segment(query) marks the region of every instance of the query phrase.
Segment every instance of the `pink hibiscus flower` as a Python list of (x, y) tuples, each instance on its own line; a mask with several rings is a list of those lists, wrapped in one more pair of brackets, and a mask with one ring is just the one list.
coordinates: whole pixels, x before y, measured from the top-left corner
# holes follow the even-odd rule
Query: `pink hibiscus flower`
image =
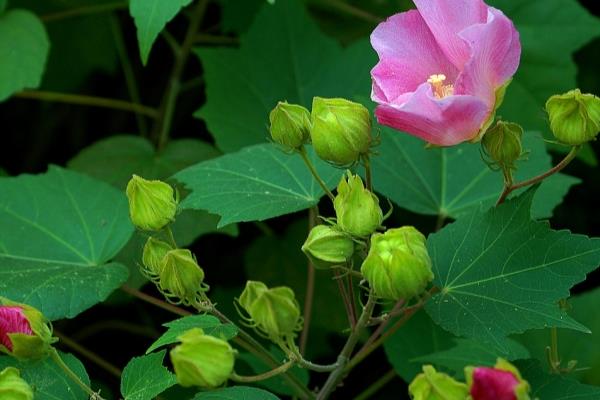
[(11, 340), (9, 334), (19, 333), (29, 335), (34, 335), (29, 322), (23, 312), (23, 308), (16, 306), (0, 306), (0, 345), (5, 347), (9, 351), (13, 351), (13, 345)]
[(435, 145), (448, 146), (468, 141), (478, 141), (492, 121), (497, 105), (496, 93), (509, 81), (516, 71), (520, 61), (521, 47), (518, 33), (513, 24), (501, 11), (487, 5), (481, 0), (414, 0), (417, 9), (392, 16), (378, 26), (370, 37), (372, 45), (379, 55), (380, 61), (371, 72), (373, 83), (372, 99), (378, 104), (375, 114), (380, 124), (404, 131)]

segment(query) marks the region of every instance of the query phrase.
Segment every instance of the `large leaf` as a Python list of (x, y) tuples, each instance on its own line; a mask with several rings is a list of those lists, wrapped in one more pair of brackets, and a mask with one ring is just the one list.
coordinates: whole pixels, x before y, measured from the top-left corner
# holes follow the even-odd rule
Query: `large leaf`
[(161, 0), (131, 0), (129, 7), (131, 16), (133, 17), (137, 28), (137, 36), (140, 50), (140, 54), (143, 64), (146, 64), (153, 44), (159, 34), (164, 28), (166, 24), (170, 21), (178, 14), (182, 7), (189, 5), (192, 0), (171, 0), (167, 1)]
[(177, 338), (189, 329), (196, 328), (202, 328), (205, 334), (228, 340), (236, 336), (238, 332), (238, 328), (232, 324), (223, 324), (215, 317), (207, 315), (191, 315), (163, 324), (168, 330), (147, 349), (146, 354), (150, 353), (160, 347), (177, 342)]
[[(600, 287), (592, 291), (572, 297), (569, 301), (569, 315), (586, 326), (591, 330), (591, 334), (562, 329), (558, 329), (558, 346), (560, 357), (565, 367), (570, 360), (577, 360), (577, 368), (571, 375), (588, 384), (600, 385), (600, 316), (596, 311), (600, 306)], [(546, 330), (532, 330), (515, 338), (521, 342), (531, 351), (532, 356), (543, 362), (547, 361), (546, 347), (551, 345), (550, 332)]]
[(45, 175), (23, 175), (12, 178), (0, 178), (0, 295), (38, 307), (50, 320), (74, 316), (105, 298), (127, 279), (127, 269), (121, 265), (109, 262), (127, 242), (133, 231), (128, 215), (128, 207), (124, 194), (106, 184), (83, 175), (56, 167), (51, 167)]
[(584, 385), (568, 377), (564, 377), (557, 375), (550, 375), (545, 373), (543, 367), (537, 362), (525, 361), (516, 364), (523, 376), (531, 384), (531, 398), (547, 400), (596, 400), (600, 398), (600, 388), (594, 386)]
[(558, 301), (569, 296), (569, 289), (576, 283), (585, 279), (586, 274), (600, 266), (600, 239), (594, 239), (564, 231), (554, 231), (544, 222), (535, 222), (530, 219), (530, 209), (535, 190), (531, 189), (522, 196), (487, 212), (473, 212), (470, 216), (461, 219), (428, 238), (428, 248), (432, 258), (435, 277), (434, 283), (441, 290), (426, 305), (427, 311), (435, 322), (459, 336), (466, 336), (488, 342), (501, 348), (506, 348), (505, 336), (512, 333), (519, 333), (529, 329), (551, 326), (587, 331), (585, 327), (575, 321), (557, 306)]
[(121, 393), (125, 400), (150, 400), (177, 383), (175, 375), (168, 371), (163, 365), (163, 361), (166, 351), (163, 351), (157, 353), (133, 358), (124, 369), (121, 381)]
[[(207, 210), (222, 217), (218, 226), (223, 226), (234, 222), (259, 221), (305, 209), (317, 204), (324, 192), (312, 176), (299, 155), (287, 154), (272, 144), (263, 144), (249, 147), (236, 153), (226, 155), (196, 165), (177, 173), (174, 177), (186, 185), (192, 192), (181, 204), (182, 208)], [(313, 161), (320, 175), (330, 188), (334, 187), (341, 175), (341, 171), (328, 165), (311, 155)]]
[[(50, 357), (37, 361), (19, 361), (11, 357), (5, 356), (0, 356), (0, 371), (7, 367), (11, 366), (20, 370), (22, 379), (24, 379), (33, 387), (35, 400), (87, 400), (89, 397), (85, 391), (64, 373), (64, 372)], [(59, 353), (60, 356), (65, 363), (83, 382), (89, 386), (90, 382), (89, 378), (82, 363), (75, 357), (69, 354)]]
[(6, 99), (14, 93), (25, 88), (35, 88), (40, 85), (49, 49), (49, 40), (43, 24), (34, 14), (24, 10), (10, 10), (0, 15), (0, 61), (0, 102)]
[(198, 393), (192, 400), (231, 400), (235, 399), (246, 400), (278, 400), (278, 397), (264, 390), (256, 388), (244, 386), (236, 386), (207, 392)]
[(344, 50), (336, 42), (322, 34), (310, 18), (299, 0), (276, 1), (274, 5), (264, 4), (249, 31), (241, 37), (240, 49), (199, 49), (197, 53), (203, 64), (207, 86), (207, 102), (197, 115), (205, 120), (219, 148), (227, 152), (235, 151), (252, 144), (264, 142), (268, 135), (267, 125), (269, 112), (280, 99), (310, 107), (313, 96), (334, 97), (352, 97), (357, 94), (369, 94), (369, 71), (372, 66), (373, 52), (366, 41), (362, 41)]
[(547, 130), (547, 121), (543, 109), (545, 102), (551, 95), (564, 92), (576, 87), (577, 68), (572, 59), (573, 53), (600, 33), (600, 20), (592, 16), (575, 0), (490, 0), (489, 4), (501, 9), (514, 21), (520, 34), (523, 48), (521, 65), (507, 93), (505, 101), (498, 115), (517, 122), (529, 129)]
[[(482, 207), (489, 207), (494, 204), (503, 188), (501, 173), (492, 171), (482, 159), (480, 145), (466, 144), (445, 148), (426, 149), (422, 140), (384, 127), (381, 134), (382, 144), (376, 149), (377, 154), (373, 159), (373, 176), (375, 188), (398, 205), (414, 212), (433, 215), (442, 215), (456, 218), (466, 215)], [(537, 218), (552, 216), (553, 208), (560, 203), (570, 187), (580, 181), (565, 175), (558, 175), (544, 182), (535, 197), (532, 215)], [(543, 140), (538, 134), (526, 133), (524, 137), (524, 149), (529, 150), (526, 160), (520, 161), (514, 179), (521, 180), (538, 175), (551, 167), (551, 159), (546, 152)]]

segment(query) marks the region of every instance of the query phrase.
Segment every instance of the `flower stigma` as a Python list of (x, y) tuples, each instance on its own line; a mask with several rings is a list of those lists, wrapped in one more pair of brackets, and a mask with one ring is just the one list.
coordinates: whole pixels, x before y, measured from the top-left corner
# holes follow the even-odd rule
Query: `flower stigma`
[(444, 74), (435, 74), (430, 76), (427, 82), (430, 83), (434, 94), (436, 98), (441, 99), (454, 94), (454, 87), (452, 84), (448, 85), (443, 85), (447, 78)]

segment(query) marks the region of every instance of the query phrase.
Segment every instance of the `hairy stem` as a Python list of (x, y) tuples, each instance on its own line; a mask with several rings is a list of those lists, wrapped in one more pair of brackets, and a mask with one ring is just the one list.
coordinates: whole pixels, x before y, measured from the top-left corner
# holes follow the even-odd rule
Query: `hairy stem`
[(64, 362), (56, 350), (57, 349), (52, 348), (50, 352), (50, 356), (53, 360), (63, 371), (68, 377), (85, 391), (91, 398), (99, 400), (105, 400), (99, 394), (95, 392), (79, 378), (79, 376), (72, 371)]
[(356, 17), (370, 23), (376, 24), (381, 23), (383, 19), (357, 7), (345, 2), (341, 0), (326, 0), (324, 3), (329, 6), (349, 15)]
[(86, 358), (101, 368), (117, 378), (120, 378), (122, 371), (118, 368), (97, 354), (87, 349), (78, 343), (63, 334), (58, 332), (54, 329), (54, 335), (59, 338), (60, 342), (74, 351), (79, 354)]
[[(312, 314), (315, 286), (315, 269), (311, 261), (309, 259), (307, 266), (307, 280), (303, 314), (303, 321), (304, 321), (299, 343), (300, 354), (304, 354), (307, 344)], [(314, 206), (309, 209), (309, 215), (308, 230), (309, 232), (318, 224), (318, 207)]]
[(77, 17), (101, 13), (105, 13), (117, 10), (124, 9), (128, 8), (128, 2), (121, 1), (117, 2), (104, 4), (85, 6), (71, 9), (50, 14), (43, 15), (39, 18), (44, 22), (51, 22), (73, 17)]
[(309, 158), (305, 148), (301, 146), (299, 153), (303, 160), (306, 165), (313, 176), (323, 190), (333, 202), (335, 198), (334, 196), (325, 183), (321, 178), (313, 164)]
[(79, 105), (93, 106), (131, 112), (147, 116), (151, 118), (157, 118), (159, 114), (156, 109), (146, 106), (125, 101), (115, 99), (91, 96), (68, 94), (55, 92), (30, 90), (15, 93), (13, 96), (17, 98), (30, 99)]
[(278, 367), (264, 373), (252, 376), (241, 376), (234, 372), (230, 377), (231, 380), (242, 383), (249, 383), (256, 382), (268, 379), (286, 372), (286, 371), (295, 365), (294, 361), (288, 361)]

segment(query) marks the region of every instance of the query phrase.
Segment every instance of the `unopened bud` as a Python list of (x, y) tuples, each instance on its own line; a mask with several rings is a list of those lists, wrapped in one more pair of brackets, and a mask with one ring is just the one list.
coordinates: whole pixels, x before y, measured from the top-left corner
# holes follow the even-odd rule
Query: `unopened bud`
[(361, 104), (338, 98), (329, 99), (314, 97), (312, 108), (312, 124), (311, 137), (313, 146), (318, 156), (322, 159), (337, 165), (347, 165), (352, 164), (359, 160), (360, 156), (368, 153), (371, 143), (371, 120), (369, 111)]
[(23, 379), (20, 376), (19, 370), (12, 367), (8, 367), (0, 372), (0, 399), (7, 400), (34, 400), (34, 394), (30, 385)]
[(169, 244), (153, 237), (149, 237), (143, 249), (142, 262), (144, 267), (144, 271), (152, 278), (159, 277), (163, 264), (163, 260), (165, 256), (173, 247)]
[(551, 129), (554, 135), (560, 142), (574, 146), (581, 145), (595, 139), (600, 131), (600, 98), (590, 94), (582, 94), (579, 89), (575, 89), (564, 94), (551, 96), (546, 105), (546, 110), (549, 116)]
[(224, 384), (232, 373), (235, 361), (235, 352), (227, 341), (205, 334), (201, 328), (194, 328), (187, 331), (177, 338), (181, 343), (171, 350), (170, 355), (177, 379), (180, 385), (186, 387), (197, 386), (207, 388), (215, 388)]
[(184, 304), (191, 304), (200, 297), (207, 289), (203, 283), (204, 277), (204, 272), (198, 264), (190, 251), (186, 249), (169, 250), (163, 258), (160, 273), (159, 287), (165, 296), (172, 300), (177, 299)]
[(487, 131), (482, 140), (482, 145), (485, 152), (491, 159), (494, 163), (504, 170), (511, 170), (515, 169), (515, 163), (520, 157), (522, 153), (522, 146), (521, 142), (523, 131), (520, 125), (508, 122), (498, 121), (496, 125)]
[(129, 202), (130, 216), (131, 220), (135, 226), (141, 229), (151, 231), (158, 231), (174, 220), (177, 209), (177, 203), (174, 197), (174, 191), (172, 187), (166, 183), (158, 180), (146, 180), (134, 174), (127, 186), (126, 192)]
[(14, 302), (0, 296), (0, 351), (19, 359), (39, 359), (45, 357), (49, 352), (52, 343), (56, 342), (57, 338), (53, 338), (50, 324), (40, 311), (28, 305)]
[(409, 392), (413, 400), (466, 400), (468, 395), (468, 388), (464, 383), (456, 381), (445, 373), (437, 372), (432, 365), (427, 365), (423, 367), (423, 373), (419, 374), (409, 385)]
[(287, 287), (282, 287), (268, 288), (263, 282), (248, 281), (245, 288), (238, 301), (240, 305), (248, 314), (252, 322), (258, 330), (273, 341), (277, 342), (286, 338), (293, 337), (302, 328), (302, 320), (298, 303), (292, 290)]
[(465, 374), (471, 397), (472, 400), (530, 400), (529, 392), (530, 388), (529, 383), (521, 377), (521, 375), (517, 368), (502, 358), (498, 360), (494, 368), (484, 367), (469, 367), (465, 368)]
[(311, 127), (310, 114), (308, 110), (300, 105), (290, 104), (286, 102), (279, 102), (277, 106), (271, 112), (269, 117), (270, 121), (270, 130), (271, 136), (275, 142), (290, 150), (298, 148), (309, 141)]
[(346, 264), (352, 258), (354, 251), (354, 243), (348, 235), (336, 229), (326, 225), (316, 225), (310, 232), (308, 237), (302, 247), (302, 250), (311, 261), (315, 268), (325, 269), (333, 266)]
[(381, 224), (383, 220), (383, 214), (379, 205), (379, 201), (376, 195), (364, 187), (362, 180), (358, 175), (352, 175), (349, 171), (347, 177), (343, 176), (337, 188), (337, 194), (334, 201), (334, 206), (338, 225), (343, 231), (355, 236), (362, 237), (367, 236), (374, 232)]
[(361, 267), (361, 272), (379, 297), (391, 300), (409, 299), (422, 293), (428, 284), (433, 280), (432, 265), (426, 246), (426, 238), (418, 230), (411, 226), (406, 226), (401, 228), (391, 229), (382, 234), (378, 233), (372, 235), (370, 250)]

